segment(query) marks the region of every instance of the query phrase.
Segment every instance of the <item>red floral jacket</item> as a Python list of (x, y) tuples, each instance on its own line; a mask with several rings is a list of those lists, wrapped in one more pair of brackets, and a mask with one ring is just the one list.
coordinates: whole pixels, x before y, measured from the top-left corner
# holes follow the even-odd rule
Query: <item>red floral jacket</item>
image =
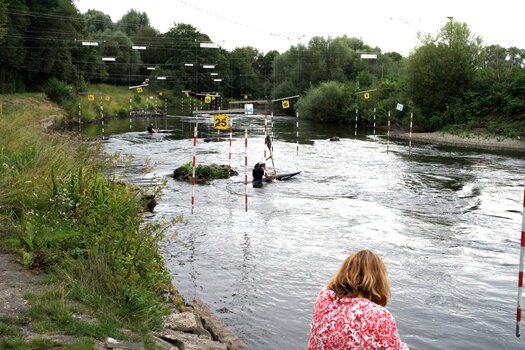
[(387, 309), (365, 298), (338, 298), (333, 291), (324, 288), (319, 294), (315, 304), (308, 346), (308, 350), (327, 350), (346, 349), (375, 350), (379, 349), (408, 350), (408, 346), (401, 341), (394, 318)]

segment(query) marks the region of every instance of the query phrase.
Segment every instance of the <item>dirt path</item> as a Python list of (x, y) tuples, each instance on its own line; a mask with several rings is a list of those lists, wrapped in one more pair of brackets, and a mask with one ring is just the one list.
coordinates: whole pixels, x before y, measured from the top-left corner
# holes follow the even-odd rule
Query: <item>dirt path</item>
[(16, 317), (21, 315), (27, 311), (29, 307), (29, 303), (24, 298), (24, 293), (35, 289), (42, 282), (43, 276), (30, 271), (16, 261), (17, 255), (10, 253), (0, 252), (0, 317)]

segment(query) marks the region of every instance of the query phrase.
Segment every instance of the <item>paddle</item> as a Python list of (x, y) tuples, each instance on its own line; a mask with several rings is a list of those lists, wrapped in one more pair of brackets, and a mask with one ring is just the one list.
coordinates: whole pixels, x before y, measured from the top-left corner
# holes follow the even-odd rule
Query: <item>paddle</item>
[(276, 174), (275, 164), (274, 163), (272, 151), (272, 146), (271, 139), (269, 135), (267, 135), (265, 139), (265, 143), (268, 148), (270, 153), (270, 157), (268, 158), (271, 158), (274, 174)]

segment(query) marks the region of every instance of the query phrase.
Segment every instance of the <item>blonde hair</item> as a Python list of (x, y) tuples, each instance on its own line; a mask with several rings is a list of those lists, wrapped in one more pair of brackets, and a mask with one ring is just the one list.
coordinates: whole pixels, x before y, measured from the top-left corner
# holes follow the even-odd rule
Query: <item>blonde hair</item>
[(390, 288), (385, 265), (380, 257), (374, 253), (368, 250), (362, 250), (353, 254), (346, 259), (336, 274), (332, 277), (327, 286), (327, 288), (335, 292), (338, 297), (364, 297), (379, 305), (384, 306), (388, 303), (390, 292)]

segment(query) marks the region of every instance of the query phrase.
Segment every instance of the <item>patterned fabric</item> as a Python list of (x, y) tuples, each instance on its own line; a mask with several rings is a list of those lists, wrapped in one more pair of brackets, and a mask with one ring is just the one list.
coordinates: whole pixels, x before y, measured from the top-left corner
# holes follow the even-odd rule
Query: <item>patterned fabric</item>
[(315, 304), (308, 347), (308, 350), (333, 350), (346, 349), (375, 350), (379, 349), (408, 350), (408, 346), (401, 342), (394, 318), (388, 310), (365, 298), (337, 298), (333, 291), (324, 288), (319, 294)]

